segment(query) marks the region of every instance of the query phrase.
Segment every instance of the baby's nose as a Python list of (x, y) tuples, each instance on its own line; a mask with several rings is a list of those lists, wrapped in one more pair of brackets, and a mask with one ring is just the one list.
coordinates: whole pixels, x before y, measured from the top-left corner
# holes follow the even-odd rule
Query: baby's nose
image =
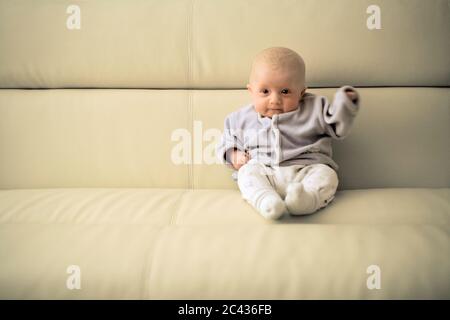
[(281, 96), (278, 94), (276, 93), (271, 96), (271, 101), (277, 103), (280, 101), (281, 101)]
[(279, 100), (272, 100), (271, 102), (270, 100), (270, 105), (274, 107), (279, 107), (281, 105), (281, 101)]

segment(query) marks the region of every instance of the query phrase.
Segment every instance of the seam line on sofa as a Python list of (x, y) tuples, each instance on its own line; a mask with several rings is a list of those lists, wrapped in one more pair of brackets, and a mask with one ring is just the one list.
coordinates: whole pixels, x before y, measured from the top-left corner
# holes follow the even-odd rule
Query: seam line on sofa
[(191, 132), (190, 154), (190, 162), (188, 165), (188, 187), (189, 189), (193, 189), (193, 177), (194, 163), (193, 165), (194, 157), (194, 142), (195, 140), (193, 136), (194, 135), (193, 118), (193, 92), (192, 90), (188, 90), (188, 103), (187, 101), (188, 107), (187, 105), (188, 111), (188, 124), (189, 132)]
[(192, 65), (191, 67), (192, 55), (192, 46), (191, 41), (192, 33), (191, 29), (192, 17), (192, 9), (193, 5), (192, 1), (189, 6), (187, 14), (186, 27), (186, 34), (187, 44), (186, 42), (187, 48), (187, 79), (187, 89), (191, 89), (192, 84), (191, 77), (192, 73), (191, 71)]
[(188, 127), (191, 134), (191, 151), (190, 163), (188, 167), (188, 188), (193, 190), (193, 173), (194, 169), (193, 162), (194, 158), (193, 133), (193, 94), (192, 90), (193, 80), (193, 25), (194, 17), (194, 8), (195, 0), (192, 0), (189, 5), (187, 21), (187, 43), (188, 65), (187, 75), (188, 89), (188, 123), (189, 121)]
[(151, 280), (152, 282), (152, 272), (154, 268), (154, 262), (156, 255), (156, 251), (158, 247), (160, 240), (162, 236), (161, 235), (168, 226), (165, 226), (158, 230), (158, 234), (153, 245), (149, 247), (147, 252), (143, 270), (143, 280), (142, 282), (143, 286), (140, 293), (142, 299), (150, 299), (152, 292)]

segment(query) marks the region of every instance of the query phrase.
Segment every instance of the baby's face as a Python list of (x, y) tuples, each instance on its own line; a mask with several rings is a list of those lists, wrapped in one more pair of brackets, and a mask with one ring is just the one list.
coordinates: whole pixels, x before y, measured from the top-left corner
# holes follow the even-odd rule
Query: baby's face
[(271, 118), (275, 114), (279, 114), (292, 111), (298, 108), (300, 100), (306, 89), (303, 84), (299, 84), (295, 74), (287, 70), (274, 70), (266, 66), (260, 66), (255, 71), (253, 80), (247, 87), (252, 97), (255, 110), (263, 116)]

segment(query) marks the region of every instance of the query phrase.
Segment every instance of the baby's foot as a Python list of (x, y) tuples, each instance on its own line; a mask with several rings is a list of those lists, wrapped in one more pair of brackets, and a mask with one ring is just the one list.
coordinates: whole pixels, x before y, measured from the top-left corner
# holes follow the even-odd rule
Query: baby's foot
[(317, 207), (317, 201), (315, 192), (307, 192), (304, 188), (303, 183), (290, 183), (287, 188), (285, 200), (287, 208), (290, 214), (295, 215), (300, 215), (309, 214), (315, 212)]
[(261, 215), (267, 219), (271, 219), (275, 220), (280, 218), (287, 210), (286, 206), (284, 202), (279, 195), (266, 194), (261, 200), (259, 204), (258, 208), (257, 208)]

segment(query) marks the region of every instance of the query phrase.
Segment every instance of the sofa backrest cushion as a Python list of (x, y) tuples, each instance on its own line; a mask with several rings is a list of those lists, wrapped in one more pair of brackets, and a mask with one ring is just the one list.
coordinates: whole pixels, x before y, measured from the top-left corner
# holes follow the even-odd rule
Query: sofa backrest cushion
[[(361, 86), (450, 86), (450, 8), (447, 0), (412, 0), (404, 1), (378, 0), (379, 16), (372, 6), (373, 1), (349, 0), (276, 0), (180, 0), (118, 1), (102, 0), (90, 1), (18, 0), (0, 2), (0, 88), (84, 88), (88, 87), (105, 88), (245, 88), (252, 58), (260, 50), (269, 46), (287, 46), (299, 52), (306, 61), (307, 82), (310, 87), (335, 87), (345, 83)], [(376, 17), (380, 18), (380, 29), (371, 29), (374, 23)], [(72, 7), (76, 2), (78, 9)]]
[(0, 0), (0, 188), (103, 187), (236, 188), (228, 168), (210, 161), (211, 144), (222, 130), (224, 116), (250, 101), (245, 88), (252, 58), (261, 49), (271, 46), (287, 46), (301, 53), (307, 64), (307, 84), (312, 92), (332, 98), (335, 88), (346, 83), (360, 88), (362, 108), (347, 140), (335, 142), (334, 157), (340, 168), (340, 189), (383, 187), (448, 187), (450, 180), (448, 138), (450, 134), (448, 123), (450, 99), (450, 9), (446, 0), (376, 1), (380, 12), (381, 29), (369, 29), (374, 13), (371, 1), (349, 0), (249, 1), (245, 0), (89, 1), (64, 1)]

